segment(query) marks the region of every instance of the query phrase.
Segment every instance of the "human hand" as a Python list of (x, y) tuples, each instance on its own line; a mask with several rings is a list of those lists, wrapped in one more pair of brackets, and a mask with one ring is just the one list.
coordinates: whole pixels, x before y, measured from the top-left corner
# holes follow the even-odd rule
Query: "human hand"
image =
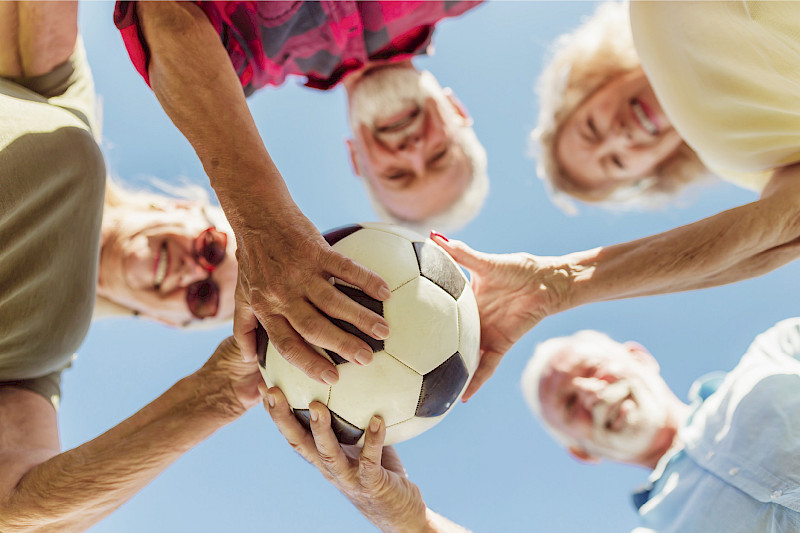
[(364, 449), (339, 444), (331, 428), (330, 412), (319, 401), (310, 404), (311, 432), (305, 429), (294, 416), (281, 390), (276, 387), (266, 390), (266, 384), (261, 384), (265, 407), (280, 431), (295, 451), (318, 469), (322, 475), (346, 496), (364, 516), (384, 532), (418, 532), (427, 530), (426, 507), (417, 486), (409, 481), (399, 457), (393, 447), (383, 447), (386, 431), (385, 423), (378, 417), (374, 416), (366, 430)]
[(461, 400), (466, 401), (491, 377), (506, 352), (526, 333), (547, 316), (563, 308), (570, 281), (568, 271), (553, 258), (533, 256), (525, 253), (491, 254), (475, 251), (461, 241), (449, 240), (435, 233), (431, 233), (431, 238), (452, 256), (454, 260), (470, 272), (471, 286), (477, 302), (481, 326), (481, 356), (479, 364)]
[(207, 397), (207, 403), (227, 415), (237, 418), (253, 406), (257, 404), (260, 398), (259, 385), (263, 380), (255, 360), (244, 361), (237, 341), (231, 336), (222, 341), (209, 359), (197, 373), (205, 390), (203, 394)]
[(312, 348), (309, 343), (330, 350), (357, 364), (368, 364), (373, 359), (372, 351), (365, 341), (337, 327), (327, 317), (336, 318), (352, 324), (366, 335), (383, 341), (389, 334), (388, 324), (384, 318), (351, 299), (335, 288), (330, 281), (333, 276), (359, 288), (374, 299), (385, 300), (390, 296), (390, 288), (378, 275), (352, 260), (334, 251), (310, 221), (296, 208), (286, 210), (281, 217), (257, 227), (250, 226), (237, 232), (239, 274), (236, 295), (236, 310), (234, 318), (234, 334), (241, 344), (244, 360), (255, 360), (255, 329), (260, 321), (271, 341), (286, 360), (317, 381), (333, 384), (339, 379), (336, 367)]

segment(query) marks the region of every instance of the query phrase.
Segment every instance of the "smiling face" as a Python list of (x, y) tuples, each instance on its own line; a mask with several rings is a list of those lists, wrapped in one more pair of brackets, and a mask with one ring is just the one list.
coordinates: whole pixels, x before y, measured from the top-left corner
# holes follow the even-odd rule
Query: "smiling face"
[(393, 214), (399, 218), (411, 221), (420, 221), (442, 212), (460, 198), (471, 182), (472, 171), (469, 159), (456, 139), (455, 130), (468, 124), (465, 113), (448, 92), (440, 87), (431, 74), (418, 72), (409, 64), (402, 63), (373, 68), (348, 87), (351, 126), (354, 137), (348, 144), (356, 173), (368, 180), (376, 198)]
[(556, 432), (566, 436), (578, 445), (569, 449), (582, 459), (604, 458), (633, 463), (639, 462), (663, 446), (660, 437), (668, 422), (670, 394), (660, 376), (658, 364), (642, 347), (633, 343), (614, 343), (589, 352), (565, 348), (550, 360), (541, 375), (538, 392), (542, 417)]
[(661, 107), (642, 69), (638, 68), (615, 78), (603, 85), (582, 102), (565, 121), (558, 134), (555, 147), (556, 157), (567, 174), (584, 188), (600, 190), (634, 182), (654, 174), (657, 167), (671, 156), (682, 145), (682, 140)]
[[(179, 203), (166, 209), (126, 210), (116, 218), (117, 224), (109, 231), (104, 230), (98, 281), (98, 294), (114, 302), (169, 325), (180, 326), (199, 319), (196, 314), (208, 316), (216, 307), (215, 317), (230, 317), (233, 313), (237, 268), (235, 257), (235, 239), (227, 225), (210, 221), (199, 203)], [(214, 283), (218, 291), (218, 305), (214, 305)], [(217, 222), (221, 217), (221, 212), (213, 219)], [(216, 231), (206, 231), (215, 225)]]

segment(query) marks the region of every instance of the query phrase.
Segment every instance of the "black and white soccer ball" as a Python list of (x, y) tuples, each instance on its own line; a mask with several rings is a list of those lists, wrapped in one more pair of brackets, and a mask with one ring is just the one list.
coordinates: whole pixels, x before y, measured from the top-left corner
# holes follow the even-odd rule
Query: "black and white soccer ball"
[(373, 414), (381, 415), (387, 425), (386, 445), (406, 440), (420, 434), (440, 422), (462, 395), (479, 362), (480, 326), (476, 301), (465, 275), (448, 254), (431, 240), (402, 227), (379, 223), (364, 223), (330, 230), (324, 236), (333, 249), (355, 260), (380, 275), (392, 289), (391, 297), (385, 303), (373, 299), (361, 291), (339, 280), (334, 280), (336, 289), (385, 317), (392, 333), (385, 341), (375, 340), (348, 323), (335, 319), (330, 320), (366, 341), (373, 348), (374, 360), (365, 367), (349, 362), (333, 352), (317, 348), (318, 352), (338, 366), (339, 382), (332, 387), (310, 379), (280, 355), (260, 325), (257, 334), (258, 363), (267, 385), (281, 388), (296, 416), (305, 426), (309, 428), (309, 403), (315, 400), (325, 404), (331, 412), (332, 426), (341, 444), (363, 445), (364, 431)]

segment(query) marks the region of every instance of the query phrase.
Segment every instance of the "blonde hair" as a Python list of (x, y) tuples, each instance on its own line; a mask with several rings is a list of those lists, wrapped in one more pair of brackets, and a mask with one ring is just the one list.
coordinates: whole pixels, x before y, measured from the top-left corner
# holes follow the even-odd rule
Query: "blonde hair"
[(560, 163), (556, 154), (556, 146), (562, 126), (582, 102), (606, 83), (641, 66), (640, 60), (634, 46), (630, 25), (627, 2), (612, 2), (600, 4), (594, 14), (573, 32), (560, 36), (551, 47), (551, 59), (537, 82), (540, 109), (537, 128), (530, 134), (530, 145), (537, 162), (537, 174), (546, 183), (555, 203), (568, 212), (575, 209), (563, 194), (587, 202), (604, 203), (606, 207), (654, 207), (664, 204), (686, 185), (705, 176), (708, 172), (696, 153), (685, 143), (655, 169), (655, 173), (636, 182), (598, 189), (580, 184), (569, 175)]
[[(124, 187), (116, 180), (108, 176), (106, 180), (106, 187), (104, 201), (104, 223), (106, 213), (109, 209), (122, 208), (138, 211), (146, 211), (162, 209), (177, 202), (191, 202), (200, 204), (204, 212), (217, 227), (233, 236), (233, 232), (220, 207), (211, 205), (208, 193), (202, 187), (187, 182), (179, 185), (168, 184), (157, 179), (150, 179), (155, 186), (171, 195), (169, 196), (145, 190), (135, 190)], [(140, 312), (97, 294), (92, 319), (114, 317), (139, 316)], [(190, 330), (214, 328), (233, 319), (232, 315), (210, 317), (200, 320), (194, 320), (182, 325), (182, 329)], [(146, 314), (140, 315), (150, 319)]]

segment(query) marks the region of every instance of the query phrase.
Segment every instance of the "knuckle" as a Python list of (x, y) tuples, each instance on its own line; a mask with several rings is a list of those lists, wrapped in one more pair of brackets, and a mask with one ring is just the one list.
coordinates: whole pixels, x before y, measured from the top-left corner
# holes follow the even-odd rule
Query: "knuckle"
[(306, 315), (301, 318), (298, 323), (298, 331), (303, 337), (312, 342), (315, 342), (319, 340), (324, 330), (324, 324), (320, 319), (320, 317), (311, 315)]

